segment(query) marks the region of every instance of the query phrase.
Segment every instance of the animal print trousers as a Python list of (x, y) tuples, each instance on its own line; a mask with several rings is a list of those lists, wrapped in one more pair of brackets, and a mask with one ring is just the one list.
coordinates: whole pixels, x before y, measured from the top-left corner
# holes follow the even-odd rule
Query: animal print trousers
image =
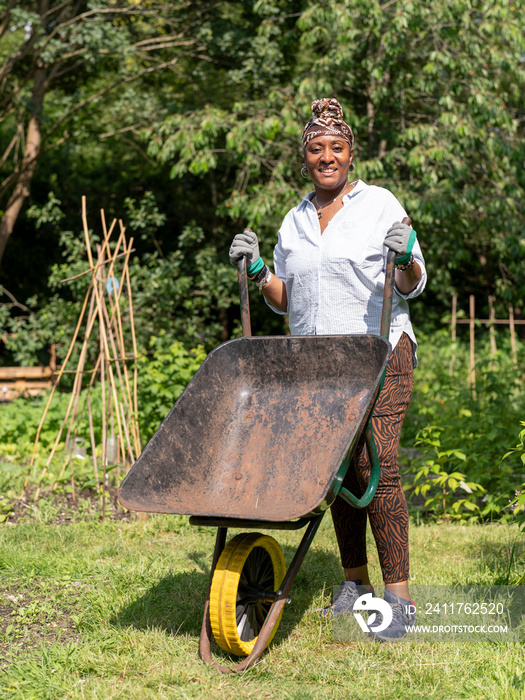
[[(398, 342), (387, 364), (384, 384), (374, 407), (372, 418), (372, 428), (381, 466), (381, 474), (376, 494), (366, 509), (356, 509), (339, 497), (334, 501), (331, 510), (343, 568), (354, 568), (367, 564), (366, 543), (366, 528), (368, 516), (376, 544), (384, 582), (391, 583), (407, 580), (409, 576), (408, 527), (408, 510), (399, 474), (397, 460), (401, 429), (413, 389), (413, 353), (411, 339), (405, 332)], [(363, 494), (369, 479), (371, 467), (363, 437), (355, 451), (343, 483), (344, 487), (359, 497)]]

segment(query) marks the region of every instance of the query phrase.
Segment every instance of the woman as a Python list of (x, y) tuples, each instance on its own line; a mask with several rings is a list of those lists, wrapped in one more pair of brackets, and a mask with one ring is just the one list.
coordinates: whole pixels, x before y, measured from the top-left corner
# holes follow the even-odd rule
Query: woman
[[(407, 301), (423, 292), (426, 281), (424, 260), (413, 228), (401, 222), (407, 212), (387, 189), (367, 185), (360, 180), (349, 182), (348, 174), (353, 168), (353, 133), (343, 119), (342, 108), (337, 100), (325, 98), (312, 103), (312, 117), (303, 130), (303, 172), (313, 180), (314, 189), (284, 217), (274, 252), (274, 275), (260, 257), (257, 236), (249, 228), (234, 237), (229, 258), (234, 265), (242, 255), (247, 255), (248, 275), (258, 286), (271, 308), (278, 313), (288, 313), (291, 333), (297, 335), (366, 333), (379, 334), (387, 248), (397, 253), (390, 339), (393, 351), (387, 365), (384, 384), (374, 408), (372, 425), (381, 464), (381, 476), (375, 497), (366, 509), (355, 509), (338, 496), (331, 508), (345, 576), (330, 605), (322, 611), (323, 615), (348, 613), (359, 596), (372, 590), (367, 565), (365, 533), (368, 516), (376, 543), (385, 586), (385, 600), (392, 606), (393, 618), (387, 630), (370, 633), (380, 640), (396, 640), (405, 635), (407, 626), (415, 623), (414, 605), (409, 596), (408, 511), (398, 471), (397, 454), (401, 429), (412, 391), (416, 341), (410, 320)], [(344, 482), (345, 487), (357, 495), (362, 494), (369, 478), (370, 466), (364, 442), (356, 451)]]

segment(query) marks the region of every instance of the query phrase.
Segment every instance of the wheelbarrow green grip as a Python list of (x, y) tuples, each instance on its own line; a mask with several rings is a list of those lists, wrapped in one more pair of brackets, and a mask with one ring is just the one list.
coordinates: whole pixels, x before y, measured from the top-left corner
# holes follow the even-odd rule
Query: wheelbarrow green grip
[(380, 464), (378, 454), (375, 445), (371, 423), (370, 422), (365, 434), (365, 442), (368, 452), (371, 465), (370, 479), (367, 487), (363, 495), (359, 498), (342, 486), (339, 492), (339, 496), (353, 507), (358, 508), (365, 508), (372, 500), (376, 492), (380, 476)]
[(243, 336), (251, 336), (251, 326), (249, 300), (246, 256), (242, 256), (237, 262), (240, 303), (242, 330)]

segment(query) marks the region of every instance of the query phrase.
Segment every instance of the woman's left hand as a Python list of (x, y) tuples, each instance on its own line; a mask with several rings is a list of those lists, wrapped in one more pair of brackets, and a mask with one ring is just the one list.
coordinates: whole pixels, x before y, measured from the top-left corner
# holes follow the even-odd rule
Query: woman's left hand
[(396, 264), (403, 264), (409, 261), (416, 238), (416, 233), (411, 226), (401, 222), (395, 222), (387, 232), (384, 241), (384, 245), (397, 253)]

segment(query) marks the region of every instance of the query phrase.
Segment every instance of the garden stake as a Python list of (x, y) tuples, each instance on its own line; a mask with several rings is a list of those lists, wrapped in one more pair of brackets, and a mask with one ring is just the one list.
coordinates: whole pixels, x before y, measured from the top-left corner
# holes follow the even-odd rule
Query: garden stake
[[(108, 388), (112, 395), (115, 407), (118, 405), (117, 392), (115, 380), (111, 363), (111, 356), (109, 348), (107, 332), (105, 325), (105, 318), (103, 310), (105, 306), (98, 284), (95, 284), (94, 287), (100, 324), (99, 325), (103, 356), (108, 378)], [(117, 409), (116, 413), (118, 429), (121, 435), (120, 417)], [(91, 251), (89, 251), (89, 255), (91, 256)]]
[(475, 295), (470, 295), (469, 305), (470, 313), (470, 356), (469, 379), (469, 385), (472, 390), (472, 397), (476, 399), (476, 382), (475, 359)]
[(102, 514), (101, 519), (105, 520), (106, 490), (106, 473), (107, 451), (107, 426), (106, 403), (105, 374), (105, 363), (104, 359), (102, 335), (100, 335), (100, 346), (101, 368), (101, 385), (102, 407), (102, 463), (103, 469), (102, 492)]
[(509, 308), (509, 324), (511, 347), (511, 352), (513, 364), (513, 368), (516, 370), (518, 369), (517, 354), (515, 331), (514, 310), (512, 304)]
[(495, 309), (494, 305), (495, 297), (490, 295), (489, 295), (488, 299), (489, 307), (489, 321), (491, 322), (489, 326), (489, 334), (490, 342), (491, 354), (496, 355), (497, 353), (497, 347), (496, 343), (494, 322), (495, 318)]
[[(138, 350), (136, 342), (136, 338), (134, 321), (133, 304), (131, 287), (129, 273), (129, 267), (125, 266), (126, 288), (130, 313), (130, 324), (132, 340), (134, 367), (133, 392), (133, 411), (135, 416), (135, 420), (138, 421)], [(137, 424), (137, 432), (136, 437), (137, 443), (135, 447), (136, 454), (140, 454), (142, 450), (141, 449), (140, 434), (138, 430), (138, 422)]]
[[(64, 362), (58, 372), (57, 380), (53, 386), (37, 430), (35, 441), (29, 466), (32, 467), (35, 459), (37, 446), (39, 441), (40, 434), (57, 387), (60, 380), (65, 371), (68, 362), (73, 350), (84, 315), (87, 304), (90, 297), (91, 290), (88, 288), (74, 334)], [(28, 474), (24, 483), (23, 490), (20, 498), (23, 498), (28, 481), (30, 473), (28, 470)]]
[[(135, 455), (141, 452), (138, 419), (138, 353), (135, 333), (129, 269), (129, 261), (133, 248), (133, 237), (127, 242), (123, 223), (119, 220), (119, 236), (112, 251), (110, 241), (118, 222), (115, 218), (108, 230), (103, 209), (100, 213), (104, 237), (102, 244), (96, 246), (97, 258), (93, 257), (86, 210), (86, 198), (82, 197), (82, 222), (89, 266), (88, 270), (72, 278), (91, 273), (91, 279), (71, 343), (47, 402), (38, 428), (30, 465), (33, 466), (41, 433), (60, 379), (68, 370), (67, 365), (76, 346), (82, 325), (87, 320), (77, 368), (71, 371), (75, 376), (66, 412), (49, 456), (40, 476), (42, 482), (57, 451), (65, 431), (65, 441), (68, 446), (72, 439), (76, 439), (87, 404), (87, 419), (97, 493), (100, 493), (98, 459), (90, 391), (99, 375), (102, 398), (102, 460), (103, 466), (102, 517), (105, 517), (108, 455), (107, 447), (108, 425), (116, 420), (117, 464), (119, 472), (121, 461), (128, 472)], [(133, 354), (127, 354), (122, 311), (120, 307), (122, 297), (126, 298), (129, 308)], [(93, 370), (86, 367), (94, 325), (99, 321), (99, 349)], [(71, 487), (73, 497), (76, 501), (75, 461), (70, 450), (53, 487), (55, 491), (67, 467), (71, 465)], [(113, 294), (106, 294), (107, 279), (119, 276), (120, 284)], [(83, 377), (87, 374), (91, 376), (81, 405)], [(25, 495), (31, 473), (29, 469), (20, 498)], [(134, 362), (132, 382), (127, 364), (130, 359)], [(116, 260), (122, 260), (122, 269), (117, 273)], [(39, 498), (41, 490), (39, 485), (35, 494), (35, 501)]]
[(90, 437), (92, 452), (92, 458), (95, 476), (95, 484), (96, 492), (100, 494), (100, 489), (98, 471), (98, 467), (96, 453), (96, 443), (95, 439), (91, 403), (89, 394), (88, 392), (87, 399), (88, 413), (90, 432)]
[[(74, 384), (67, 410), (54, 444), (40, 477), (40, 482), (35, 493), (34, 501), (37, 501), (40, 495), (40, 484), (47, 473), (48, 468), (59, 444), (65, 426), (68, 420), (75, 398), (75, 390), (76, 390), (78, 374), (75, 372), (75, 377)], [(92, 295), (88, 317), (88, 327), (92, 324), (95, 316), (94, 309), (94, 299)], [(85, 355), (86, 339), (85, 337), (80, 356), (79, 364), (83, 364), (83, 359)], [(59, 478), (61, 478), (67, 464), (67, 461), (60, 474)], [(66, 439), (66, 445), (69, 438), (69, 431)], [(54, 490), (56, 483), (56, 481), (53, 489)]]
[[(127, 391), (129, 402), (131, 402), (131, 396), (129, 388), (129, 383), (127, 380), (126, 367), (125, 362), (123, 366), (124, 372), (121, 371), (119, 353), (115, 341), (115, 330), (118, 332), (118, 329), (112, 328), (106, 305), (103, 304), (104, 321), (107, 325), (107, 336), (109, 339), (113, 356), (119, 387), (119, 393)], [(113, 319), (116, 318), (114, 314)], [(124, 381), (123, 378), (123, 373), (124, 375)]]
[(127, 426), (122, 403), (119, 404), (120, 407), (122, 422), (124, 428), (125, 434), (127, 441), (128, 449), (131, 462), (132, 463), (136, 462), (132, 451), (131, 442), (129, 438), (129, 434)]
[[(113, 328), (113, 332), (108, 332), (114, 357), (121, 390), (124, 391), (124, 387), (122, 383), (122, 374), (124, 378), (125, 389), (127, 396), (127, 401), (130, 408), (134, 408), (134, 402), (132, 398), (126, 361), (126, 356), (122, 324), (122, 320), (119, 303), (124, 285), (124, 279), (115, 294), (115, 300), (110, 294), (109, 301), (112, 315), (108, 315), (106, 307), (104, 310), (106, 322), (109, 329)], [(130, 425), (134, 440), (136, 453), (140, 452), (140, 441), (138, 435), (138, 427), (136, 421), (137, 410), (135, 409), (132, 414)], [(128, 282), (128, 290), (129, 288), (129, 278), (128, 265), (129, 259), (132, 249), (133, 238), (130, 240), (128, 249), (125, 253), (125, 261), (124, 265), (125, 277)], [(121, 234), (118, 243), (118, 247), (124, 236), (125, 228), (120, 220)], [(113, 275), (114, 257), (113, 256), (107, 278), (111, 278)], [(130, 434), (127, 430), (125, 431), (129, 444), (130, 454), (134, 454), (131, 445)], [(120, 356), (118, 352), (114, 339), (116, 335)], [(123, 370), (121, 374), (120, 364), (121, 360), (123, 363)], [(135, 354), (135, 364), (136, 362), (136, 351)], [(134, 338), (134, 328), (133, 330), (133, 340)]]
[[(113, 305), (116, 310), (117, 330), (117, 338), (119, 342), (121, 356), (120, 358), (123, 363), (123, 370), (126, 392), (127, 392), (128, 406), (131, 412), (129, 424), (133, 438), (135, 449), (135, 453), (139, 455), (140, 445), (138, 438), (137, 412), (133, 410), (134, 406), (132, 397), (126, 358), (125, 346), (121, 312), (120, 311), (120, 299), (124, 285), (123, 280), (115, 296), (115, 301)], [(129, 249), (126, 256), (125, 265), (127, 267), (133, 239), (131, 238), (129, 244)], [(125, 229), (120, 221), (122, 233), (124, 233)], [(112, 304), (110, 296), (110, 306)]]
[[(451, 338), (453, 345), (456, 340), (456, 325), (457, 303), (457, 294), (453, 294), (452, 303), (451, 333)], [(453, 376), (456, 357), (454, 352), (451, 357), (449, 368), (449, 375)]]
[[(129, 406), (133, 411), (134, 405), (126, 362), (127, 359), (133, 359), (126, 355), (122, 319), (119, 302), (123, 291), (126, 280), (123, 280), (118, 291), (118, 296), (115, 302), (117, 326), (118, 330), (117, 335), (120, 347), (120, 359), (123, 363), (124, 375), (126, 386), (126, 390)], [(133, 239), (130, 239), (130, 247), (128, 251), (128, 256), (131, 251), (131, 243)]]

